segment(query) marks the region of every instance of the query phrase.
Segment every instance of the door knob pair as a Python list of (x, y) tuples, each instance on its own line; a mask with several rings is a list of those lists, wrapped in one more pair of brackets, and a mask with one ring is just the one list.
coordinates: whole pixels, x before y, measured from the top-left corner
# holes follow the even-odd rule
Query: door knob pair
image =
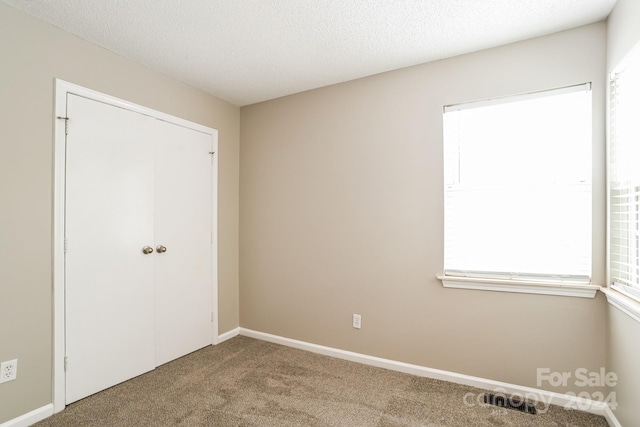
[[(144, 246), (141, 251), (145, 254), (149, 254), (153, 252), (154, 250), (152, 247), (148, 246)], [(159, 245), (156, 247), (156, 251), (159, 253), (163, 253), (167, 251), (167, 249), (166, 247), (162, 245)]]

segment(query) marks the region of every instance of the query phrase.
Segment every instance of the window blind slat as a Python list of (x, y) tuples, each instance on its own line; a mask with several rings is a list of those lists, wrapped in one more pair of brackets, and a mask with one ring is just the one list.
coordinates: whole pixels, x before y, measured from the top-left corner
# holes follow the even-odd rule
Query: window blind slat
[(636, 117), (640, 107), (640, 55), (637, 51), (634, 56), (628, 61), (624, 69), (612, 75), (610, 82), (610, 156), (609, 209), (610, 213), (609, 224), (610, 235), (609, 250), (609, 275), (611, 283), (640, 290), (640, 173), (637, 163), (640, 153), (640, 125)]

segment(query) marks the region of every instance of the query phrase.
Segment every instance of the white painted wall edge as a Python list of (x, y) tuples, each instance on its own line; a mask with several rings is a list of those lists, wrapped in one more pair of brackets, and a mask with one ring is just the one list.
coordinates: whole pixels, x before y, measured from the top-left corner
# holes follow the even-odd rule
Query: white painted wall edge
[(324, 346), (279, 336), (248, 329), (240, 327), (240, 335), (328, 356), (418, 376), (441, 380), (474, 387), (486, 390), (498, 391), (513, 395), (522, 396), (536, 400), (545, 404), (551, 404), (570, 409), (576, 409), (605, 417), (610, 426), (620, 426), (613, 413), (607, 403), (534, 388), (528, 387), (447, 371), (377, 357)]
[(0, 427), (26, 427), (30, 426), (35, 423), (45, 419), (54, 414), (54, 404), (49, 404), (42, 407), (36, 409), (20, 416), (0, 424)]

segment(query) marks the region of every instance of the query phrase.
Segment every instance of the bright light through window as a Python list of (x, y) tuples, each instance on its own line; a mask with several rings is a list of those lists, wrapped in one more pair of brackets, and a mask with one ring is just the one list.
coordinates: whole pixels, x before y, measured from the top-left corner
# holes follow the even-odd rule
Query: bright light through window
[(445, 107), (444, 119), (445, 187), (445, 274), (457, 276), (536, 279), (588, 282), (591, 272), (591, 100), (590, 84), (502, 99)]
[(640, 157), (640, 122), (638, 115), (640, 108), (640, 48), (634, 52), (621, 69), (611, 77), (611, 106), (610, 119), (611, 135), (610, 140), (609, 233), (609, 274), (611, 282), (620, 290), (640, 299), (640, 168), (638, 164)]

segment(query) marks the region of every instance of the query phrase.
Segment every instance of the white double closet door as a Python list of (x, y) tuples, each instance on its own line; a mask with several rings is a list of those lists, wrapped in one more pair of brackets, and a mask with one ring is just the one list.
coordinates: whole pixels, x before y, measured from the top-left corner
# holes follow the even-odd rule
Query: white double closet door
[[(70, 403), (151, 370), (162, 364), (212, 343), (212, 158), (212, 136), (204, 133), (101, 102), (67, 94), (68, 133), (66, 142), (65, 301), (66, 404)], [(153, 248), (153, 252), (143, 253), (143, 247)]]

